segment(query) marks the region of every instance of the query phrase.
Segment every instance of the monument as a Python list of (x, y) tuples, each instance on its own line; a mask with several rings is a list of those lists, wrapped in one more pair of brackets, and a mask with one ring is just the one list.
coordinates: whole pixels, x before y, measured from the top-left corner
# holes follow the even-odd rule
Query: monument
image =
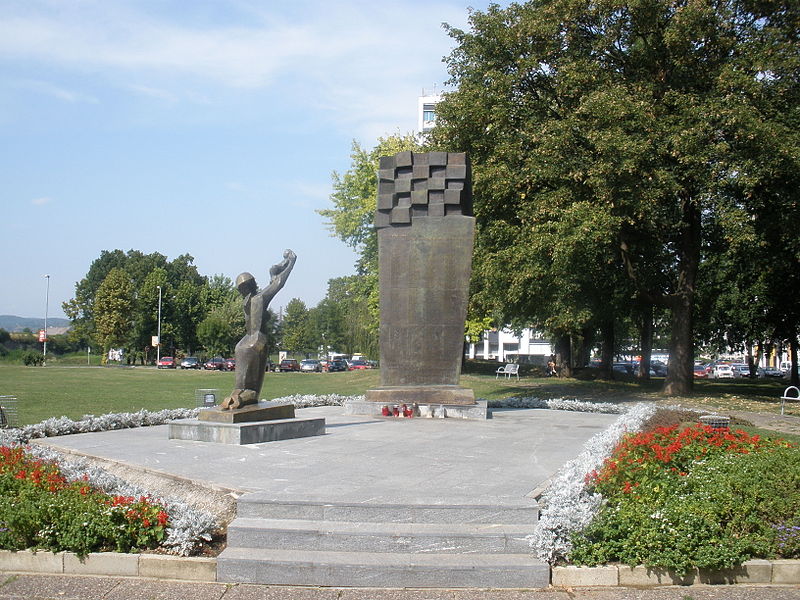
[(381, 386), (367, 391), (365, 401), (348, 403), (347, 410), (352, 414), (387, 414), (385, 408), (405, 404), (407, 408), (415, 405), (422, 414), (467, 418), (487, 418), (486, 402), (476, 403), (472, 390), (459, 386), (475, 224), (472, 212), (470, 165), (465, 153), (430, 152), (424, 153), (401, 152), (393, 156), (380, 158), (377, 206), (374, 225), (378, 232), (379, 261)]
[(268, 354), (266, 328), (268, 321), (268, 306), (272, 299), (284, 286), (294, 266), (297, 257), (292, 250), (285, 250), (283, 260), (270, 268), (270, 283), (259, 292), (255, 277), (246, 271), (237, 277), (236, 286), (243, 299), (243, 308), (245, 315), (245, 334), (235, 348), (236, 369), (234, 390), (223, 401), (220, 406), (201, 410), (197, 420), (174, 421), (170, 423), (170, 439), (178, 439), (237, 444), (247, 444), (325, 434), (325, 419), (296, 419), (293, 404), (284, 402), (260, 402), (259, 398), (268, 362)]

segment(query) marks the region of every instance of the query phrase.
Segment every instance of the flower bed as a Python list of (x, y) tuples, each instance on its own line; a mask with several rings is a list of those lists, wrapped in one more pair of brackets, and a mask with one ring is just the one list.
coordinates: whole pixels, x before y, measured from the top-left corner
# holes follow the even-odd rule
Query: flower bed
[(157, 547), (165, 538), (169, 517), (163, 505), (147, 497), (113, 496), (98, 491), (85, 480), (69, 482), (54, 463), (35, 458), (19, 447), (1, 446), (0, 454), (0, 548), (14, 550), (33, 548), (54, 551), (72, 551), (83, 557), (90, 552), (105, 551), (127, 552)]
[(800, 558), (800, 450), (785, 442), (765, 440), (741, 431), (731, 432), (697, 425), (682, 428), (672, 427), (626, 435), (599, 469), (587, 470), (588, 493), (601, 495), (605, 499), (597, 516), (579, 532), (573, 532), (568, 559), (575, 564), (594, 565), (613, 562), (668, 569), (683, 573), (693, 568), (717, 569), (730, 568), (752, 558)]

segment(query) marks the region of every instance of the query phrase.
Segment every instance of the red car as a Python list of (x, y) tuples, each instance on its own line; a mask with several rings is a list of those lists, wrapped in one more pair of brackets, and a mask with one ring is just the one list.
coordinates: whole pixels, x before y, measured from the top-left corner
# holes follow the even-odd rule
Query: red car
[(234, 358), (227, 358), (229, 359), (225, 359), (225, 366), (226, 370), (230, 371), (234, 371), (235, 370), (236, 362)]
[(226, 365), (225, 360), (221, 357), (215, 357), (208, 360), (204, 365), (204, 370), (218, 370), (222, 371), (226, 369)]
[(278, 370), (281, 372), (300, 372), (300, 365), (298, 361), (294, 359), (284, 359), (279, 363)]
[(161, 369), (164, 368), (172, 369), (176, 368), (176, 365), (174, 357), (161, 357), (157, 364), (157, 368)]
[(708, 373), (704, 365), (694, 365), (694, 378), (708, 378)]
[(366, 361), (360, 360), (353, 360), (349, 362), (349, 370), (354, 370), (369, 369), (370, 365)]

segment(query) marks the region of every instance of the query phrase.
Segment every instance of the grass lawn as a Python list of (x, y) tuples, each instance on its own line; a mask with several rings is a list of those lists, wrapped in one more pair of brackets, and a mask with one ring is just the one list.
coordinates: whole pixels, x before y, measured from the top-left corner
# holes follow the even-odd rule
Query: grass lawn
[[(28, 367), (15, 365), (0, 365), (0, 395), (12, 395), (18, 398), (18, 424), (35, 423), (52, 416), (65, 416), (75, 419), (92, 414), (195, 406), (195, 389), (216, 389), (224, 396), (233, 388), (234, 374), (227, 372), (183, 370), (160, 370), (150, 367), (89, 367), (67, 366)], [(785, 380), (698, 381), (692, 396), (684, 398), (665, 398), (659, 395), (661, 381), (657, 380), (644, 384), (620, 381), (588, 381), (526, 377), (519, 379), (496, 379), (493, 375), (469, 374), (462, 375), (461, 384), (474, 390), (476, 398), (499, 399), (512, 396), (560, 397), (609, 402), (632, 402), (644, 400), (707, 406), (723, 409), (778, 413), (781, 395), (788, 384)], [(270, 399), (293, 394), (326, 394), (357, 395), (379, 385), (379, 371), (370, 370), (338, 373), (267, 373), (261, 396)], [(800, 415), (800, 403), (787, 404), (787, 414)]]

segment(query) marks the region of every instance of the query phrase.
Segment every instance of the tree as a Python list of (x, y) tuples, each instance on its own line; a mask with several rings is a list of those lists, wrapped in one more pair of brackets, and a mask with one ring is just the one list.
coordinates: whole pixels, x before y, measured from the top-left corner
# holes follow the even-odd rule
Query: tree
[(245, 320), (241, 300), (235, 298), (222, 305), (216, 306), (212, 309), (199, 325), (197, 329), (197, 338), (210, 355), (232, 356), (234, 347), (245, 333)]
[(402, 151), (423, 151), (423, 144), (414, 134), (395, 134), (378, 140), (377, 145), (368, 152), (353, 140), (350, 169), (343, 175), (332, 172), (333, 193), (329, 196), (334, 208), (318, 210), (319, 214), (326, 218), (332, 234), (357, 251), (359, 255), (356, 265), (358, 276), (353, 278), (337, 278), (329, 282), (328, 299), (340, 303), (341, 313), (345, 323), (343, 345), (339, 350), (347, 353), (362, 352), (372, 356), (378, 356), (379, 309), (378, 282), (378, 253), (377, 234), (373, 227), (374, 216), (377, 204), (378, 166), (380, 157), (393, 155)]
[(309, 320), (309, 312), (304, 302), (297, 298), (293, 298), (287, 304), (282, 324), (282, 333), (281, 348), (290, 352), (306, 354), (317, 351), (312, 338)]
[(93, 261), (86, 276), (75, 285), (75, 296), (63, 305), (64, 311), (73, 322), (72, 338), (89, 343), (97, 329), (94, 307), (99, 287), (113, 269), (121, 269), (126, 273), (132, 288), (132, 312), (130, 316), (132, 327), (125, 345), (140, 352), (150, 346), (151, 337), (157, 333), (157, 312), (158, 286), (162, 287), (162, 338), (189, 350), (197, 344), (196, 328), (210, 308), (204, 301), (208, 297), (216, 307), (224, 297), (224, 278), (214, 281), (215, 291), (205, 292), (209, 284), (206, 278), (199, 274), (190, 255), (184, 254), (169, 262), (164, 255), (157, 253), (145, 254), (136, 250), (130, 250), (126, 253), (119, 250), (101, 252), (100, 258)]
[[(575, 275), (554, 259), (550, 267), (537, 238), (552, 231), (553, 256), (565, 247), (570, 258), (583, 246), (601, 259), (572, 266), (591, 268), (594, 282), (610, 281), (618, 299), (628, 296), (618, 286), (620, 270), (641, 301), (670, 310), (671, 319), (670, 365), (664, 391), (674, 394), (688, 393), (692, 385), (694, 311), (703, 246), (712, 230), (705, 230), (708, 215), (718, 215), (718, 203), (728, 184), (746, 164), (731, 147), (752, 135), (769, 115), (742, 87), (759, 90), (765, 86), (765, 65), (771, 59), (760, 41), (765, 22), (778, 15), (797, 14), (789, 0), (769, 4), (735, 0), (706, 0), (690, 3), (674, 0), (587, 2), (583, 0), (536, 0), (502, 9), (494, 5), (470, 15), (471, 32), (448, 28), (458, 46), (446, 60), (456, 89), (439, 104), (434, 141), (440, 148), (465, 150), (472, 155), (478, 225), (477, 286), (494, 282), (488, 303), (521, 319), (541, 317), (534, 301), (526, 302), (523, 295), (543, 284), (546, 289), (575, 286)], [(580, 308), (574, 300), (589, 287), (583, 285), (558, 308), (569, 314)], [(607, 289), (602, 294), (614, 308), (615, 299)], [(598, 304), (589, 301), (586, 310), (594, 314)]]
[(105, 352), (112, 348), (126, 345), (130, 329), (132, 308), (134, 304), (132, 284), (126, 272), (119, 268), (112, 268), (97, 289), (93, 305), (93, 311), (97, 338)]

